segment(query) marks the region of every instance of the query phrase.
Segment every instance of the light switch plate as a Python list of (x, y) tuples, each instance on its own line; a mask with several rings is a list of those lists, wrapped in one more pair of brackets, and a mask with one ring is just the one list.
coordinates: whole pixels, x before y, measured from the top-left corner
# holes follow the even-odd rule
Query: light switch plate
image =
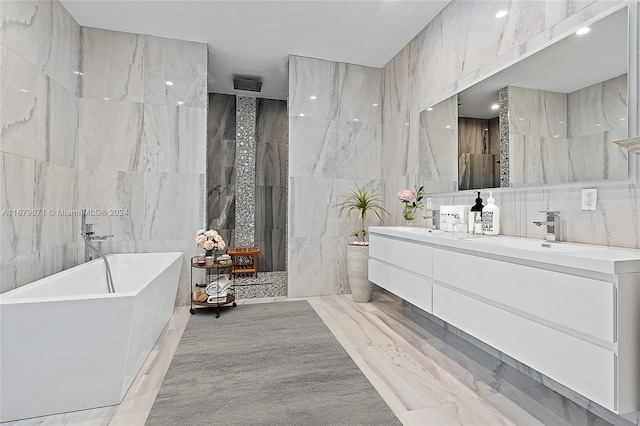
[(581, 206), (582, 210), (586, 211), (590, 211), (597, 210), (597, 189), (582, 189), (582, 199)]

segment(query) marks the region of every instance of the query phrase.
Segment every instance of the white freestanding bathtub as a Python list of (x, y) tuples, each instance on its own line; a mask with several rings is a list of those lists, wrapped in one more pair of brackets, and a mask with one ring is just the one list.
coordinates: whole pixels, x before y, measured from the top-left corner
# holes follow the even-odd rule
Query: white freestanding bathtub
[(140, 368), (165, 326), (173, 311), (182, 263), (182, 252), (167, 253), (119, 254), (108, 256), (116, 293), (107, 293), (104, 261), (99, 258), (0, 295), (0, 422), (112, 405), (120, 403)]

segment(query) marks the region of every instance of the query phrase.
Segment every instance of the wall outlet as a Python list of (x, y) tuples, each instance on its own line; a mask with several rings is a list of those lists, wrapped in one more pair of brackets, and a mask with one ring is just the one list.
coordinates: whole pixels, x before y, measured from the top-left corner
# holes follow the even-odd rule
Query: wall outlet
[(428, 209), (432, 209), (432, 199), (431, 197), (427, 197), (426, 200), (426, 208)]
[(586, 211), (593, 210), (597, 210), (597, 189), (582, 189), (582, 197), (581, 208)]

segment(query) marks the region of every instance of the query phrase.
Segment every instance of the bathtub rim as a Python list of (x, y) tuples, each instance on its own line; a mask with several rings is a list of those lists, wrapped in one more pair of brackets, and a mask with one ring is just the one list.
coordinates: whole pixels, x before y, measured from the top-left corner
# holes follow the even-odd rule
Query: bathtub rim
[(151, 255), (155, 254), (164, 255), (176, 255), (167, 263), (166, 267), (158, 271), (158, 273), (145, 282), (141, 287), (135, 290), (124, 292), (118, 292), (116, 287), (116, 293), (96, 293), (90, 294), (84, 293), (64, 296), (28, 297), (20, 297), (19, 294), (29, 290), (33, 290), (32, 286), (36, 287), (42, 285), (46, 285), (48, 281), (54, 277), (58, 279), (70, 274), (80, 268), (88, 267), (94, 263), (104, 261), (99, 258), (86, 262), (37, 280), (6, 292), (0, 295), (0, 308), (4, 305), (12, 305), (38, 303), (47, 303), (59, 301), (90, 300), (129, 297), (137, 295), (140, 291), (162, 272), (175, 262), (184, 257), (184, 252), (173, 251), (170, 252), (114, 253), (106, 255), (108, 260), (116, 256), (123, 255)]

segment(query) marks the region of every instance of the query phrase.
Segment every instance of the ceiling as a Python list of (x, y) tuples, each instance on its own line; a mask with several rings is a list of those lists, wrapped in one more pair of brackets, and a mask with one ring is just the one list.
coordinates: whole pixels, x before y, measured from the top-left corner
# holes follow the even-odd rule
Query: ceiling
[[(355, 0), (338, 1), (322, 0), (274, 1), (158, 0), (60, 0), (81, 26), (120, 31), (207, 43), (209, 51), (208, 92), (255, 96), (274, 99), (287, 99), (288, 54), (381, 68), (440, 12), (451, 1), (419, 0), (389, 0), (377, 1)], [(258, 93), (233, 90), (232, 76), (253, 77), (262, 81), (262, 91)]]

